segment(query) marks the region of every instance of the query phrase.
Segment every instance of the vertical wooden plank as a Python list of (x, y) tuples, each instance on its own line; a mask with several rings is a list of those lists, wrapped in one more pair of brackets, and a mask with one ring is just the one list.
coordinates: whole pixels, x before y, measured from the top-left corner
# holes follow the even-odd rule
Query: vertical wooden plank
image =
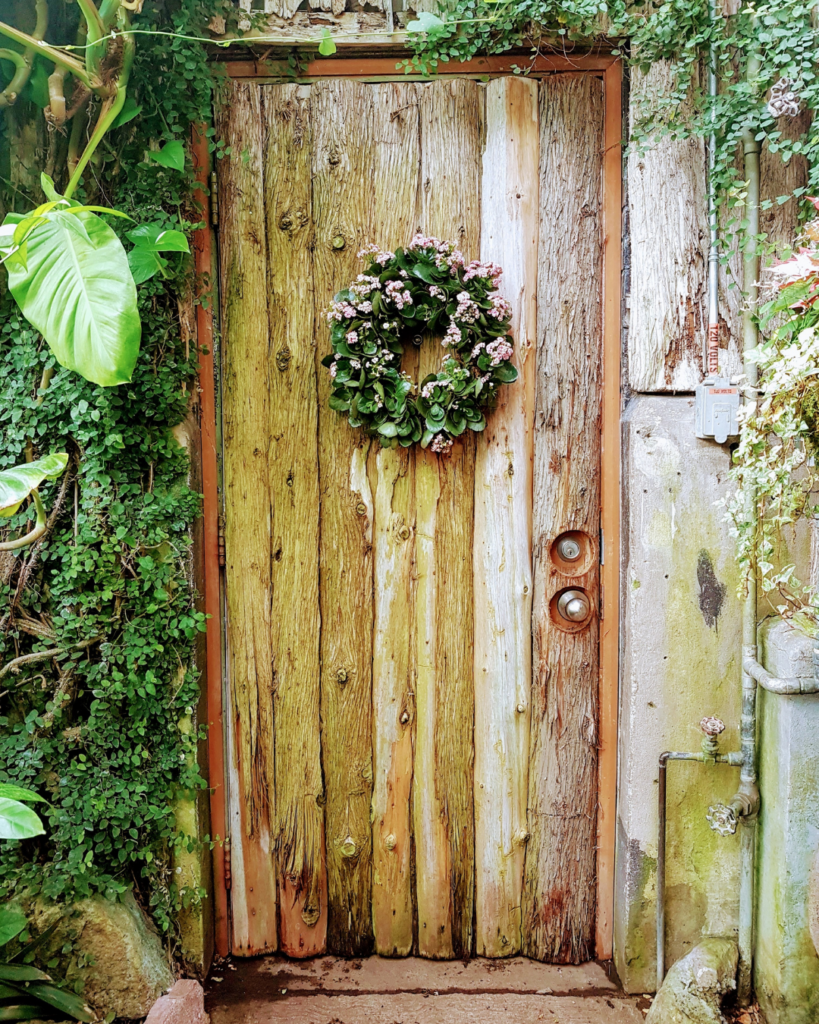
[(233, 890), (233, 953), (251, 955), (276, 950), (276, 883), (270, 836), (275, 819), (270, 591), (270, 508), (266, 435), (268, 411), (268, 325), (260, 91), (254, 84), (231, 84), (229, 100), (218, 113), (217, 132), (232, 152), (222, 163), (219, 179), (222, 319), (224, 340), (224, 398), (226, 591), (233, 748), (232, 760), (239, 791), (233, 795), (239, 805), (240, 829), (232, 838), (245, 884)]
[(613, 936), (619, 677), (620, 517), (621, 322), (622, 222), (622, 65), (617, 61), (604, 74), (604, 102), (605, 106), (603, 184), (604, 277), (602, 438), (601, 449), (601, 596), (598, 777), (596, 958), (607, 961), (613, 957)]
[[(628, 161), (631, 261), (631, 296), (628, 350), (629, 383), (633, 390), (643, 392), (692, 391), (702, 378), (704, 345), (707, 331), (707, 261), (708, 235), (705, 142), (700, 136), (678, 141), (664, 139), (643, 154), (632, 152)], [(669, 62), (658, 62), (645, 75), (636, 68), (631, 80), (631, 122), (651, 107), (655, 97), (671, 90), (675, 71)]]
[[(594, 957), (598, 691), (598, 536), (600, 517), (600, 456), (602, 341), (601, 193), (603, 149), (603, 100), (601, 80), (592, 77), (556, 78), (541, 83), (541, 215), (538, 293), (538, 374), (536, 395), (533, 536), (535, 563), (533, 622), (534, 643), (529, 810), (531, 836), (526, 853), (523, 913), (523, 952), (540, 960), (579, 963)], [(595, 611), (585, 625), (570, 632), (560, 626), (553, 604), (562, 589), (583, 586)], [(554, 541), (566, 530), (582, 532), (586, 537), (584, 557), (576, 569), (560, 570)]]
[(516, 383), (501, 390), (496, 410), (488, 416), (487, 428), (477, 439), (475, 486), (474, 586), (475, 590), (475, 763), (476, 937), (479, 956), (510, 956), (520, 951), (522, 886), (525, 845), (528, 835), (527, 815), (531, 657), (532, 557), (531, 548), (533, 434), (537, 316), (539, 148), (537, 81), (507, 77), (493, 80), (486, 89), (486, 146), (483, 157), (481, 257), (504, 267), (501, 290), (513, 306), (512, 332), (520, 376)]
[(311, 152), (309, 88), (292, 85), (263, 86), (262, 95), (266, 141), (264, 175), (268, 252), (267, 277), (270, 330), (268, 442), (269, 446), (271, 614), (274, 701), (275, 705), (276, 817), (275, 844), (279, 871), (280, 949), (289, 956), (316, 956), (326, 948), (327, 912), (327, 883), (324, 859), (324, 796), (320, 756), (319, 683), (320, 661), (319, 566), (319, 501), (314, 310), (312, 283)]
[[(442, 459), (427, 450), (416, 453), (416, 639), (417, 687), (416, 768), (413, 792), (417, 879), (418, 947), (420, 955), (439, 958), (468, 956), (472, 950), (474, 895), (474, 818), (473, 765), (474, 761), (473, 616), (472, 557), (475, 441), (470, 435), (455, 444), (450, 456)], [(422, 232), (455, 241), (468, 258), (480, 250), (480, 165), (484, 94), (474, 81), (452, 80), (425, 85), (421, 95), (421, 181), (418, 223)], [(441, 348), (427, 344), (421, 348), (419, 378), (440, 365)]]
[[(410, 800), (413, 766), (414, 675), (411, 669), (411, 607), (414, 518), (414, 460), (408, 449), (380, 449), (375, 460), (374, 542), (375, 592), (373, 675), (373, 867), (372, 918), (376, 952), (383, 956), (407, 956), (412, 950), (413, 934)], [(373, 186), (377, 190), (371, 240), (390, 250), (408, 243), (413, 228), (420, 159), (416, 86), (407, 84), (383, 84), (370, 87), (373, 95)]]
[[(325, 819), (329, 909), (328, 950), (334, 954), (360, 956), (372, 950), (371, 899), (372, 837), (370, 818), (372, 768), (373, 500), (366, 468), (371, 441), (328, 407), (329, 376), (318, 363), (319, 463), (321, 509), (320, 558), (322, 755), (326, 795)], [(311, 121), (313, 129), (313, 214), (315, 227), (314, 280), (316, 310), (324, 311), (335, 293), (359, 273), (356, 255), (371, 234), (373, 97), (369, 86), (339, 78), (316, 83), (311, 90)], [(317, 321), (317, 361), (330, 351), (329, 331)]]

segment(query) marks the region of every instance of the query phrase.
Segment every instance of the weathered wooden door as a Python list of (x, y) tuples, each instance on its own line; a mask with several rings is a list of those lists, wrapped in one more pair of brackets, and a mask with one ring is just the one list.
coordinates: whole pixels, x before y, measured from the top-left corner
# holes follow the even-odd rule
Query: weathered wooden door
[[(510, 78), (369, 84), (341, 78), (305, 86), (234, 83), (217, 128), (231, 152), (219, 165), (227, 626), (231, 760), (232, 947), (235, 953), (420, 955), (439, 958), (523, 953), (540, 959), (577, 962), (594, 956), (597, 783), (598, 548), (600, 503), (602, 81), (568, 74), (538, 81)], [(447, 459), (421, 450), (382, 449), (327, 406), (328, 378), (319, 362), (330, 346), (322, 310), (359, 271), (356, 254), (368, 241), (395, 248), (418, 231), (456, 241), (467, 258), (491, 259), (505, 268), (502, 290), (512, 304), (520, 380), (507, 388), (483, 435), (464, 437)], [(592, 612), (580, 623), (561, 617), (556, 601), (571, 586), (587, 594)], [(421, 377), (440, 362), (440, 347), (431, 341), (404, 362)], [(563, 557), (555, 542), (571, 530), (578, 557)]]

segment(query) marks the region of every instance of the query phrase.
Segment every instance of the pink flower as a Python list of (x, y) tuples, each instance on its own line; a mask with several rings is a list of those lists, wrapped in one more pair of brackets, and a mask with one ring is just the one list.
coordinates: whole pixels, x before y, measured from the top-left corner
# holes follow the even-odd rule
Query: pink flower
[(453, 446), (453, 439), (447, 439), (441, 434), (437, 434), (430, 445), (431, 451), (444, 455), (448, 454), (451, 450)]

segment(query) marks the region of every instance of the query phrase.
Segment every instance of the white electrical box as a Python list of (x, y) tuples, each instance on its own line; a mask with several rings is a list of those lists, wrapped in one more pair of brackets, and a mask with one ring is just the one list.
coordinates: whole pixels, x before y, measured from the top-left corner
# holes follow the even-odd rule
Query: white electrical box
[(695, 390), (696, 425), (695, 429), (696, 437), (704, 439), (712, 439), (719, 443), (724, 443), (729, 439), (737, 437), (739, 433), (738, 420), (738, 412), (741, 398), (740, 388), (734, 385), (727, 379), (719, 377), (707, 377)]

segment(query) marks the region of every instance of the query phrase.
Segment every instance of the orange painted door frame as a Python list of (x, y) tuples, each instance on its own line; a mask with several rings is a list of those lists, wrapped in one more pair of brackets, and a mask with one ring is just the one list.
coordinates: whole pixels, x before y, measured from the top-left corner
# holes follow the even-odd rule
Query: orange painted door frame
[[(556, 74), (591, 74), (603, 78), (605, 98), (603, 207), (604, 211), (603, 378), (601, 515), (603, 555), (601, 569), (602, 604), (599, 669), (599, 741), (596, 947), (598, 959), (610, 959), (613, 951), (613, 929), (619, 663), (620, 463), (620, 426), (621, 404), (620, 361), (622, 202), (622, 67), (616, 57), (585, 55), (576, 57), (546, 55), (536, 58), (529, 74), (540, 77)], [(206, 688), (212, 834), (224, 839), (227, 833), (227, 812), (223, 718), (222, 601), (219, 544), (219, 503), (213, 308), (215, 281), (213, 270), (214, 247), (209, 193), (210, 163), (206, 136), (197, 132), (193, 136), (193, 155), (203, 208), (203, 225), (195, 234), (194, 247), (198, 294), (209, 299), (197, 306), (204, 512), (205, 609), (208, 615)], [(367, 78), (397, 75), (395, 58), (340, 57), (310, 61), (305, 71), (305, 79), (338, 77)], [(222, 843), (214, 848), (214, 908), (216, 952), (222, 957), (230, 952), (228, 893), (230, 885), (229, 858)], [(439, 65), (439, 75), (510, 75), (520, 59), (500, 56)], [(239, 61), (227, 64), (228, 75), (237, 79), (269, 79), (269, 70), (259, 61)]]

